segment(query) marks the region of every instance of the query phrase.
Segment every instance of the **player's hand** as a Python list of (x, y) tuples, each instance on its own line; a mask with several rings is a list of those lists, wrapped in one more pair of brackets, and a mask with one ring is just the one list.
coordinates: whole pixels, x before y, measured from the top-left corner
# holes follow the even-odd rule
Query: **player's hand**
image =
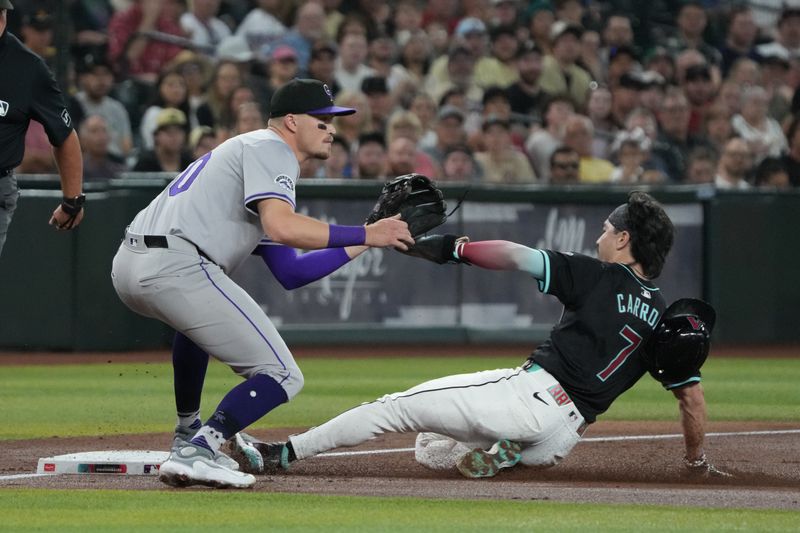
[(381, 219), (372, 224), (366, 225), (366, 234), (365, 245), (373, 247), (387, 247), (391, 246), (405, 252), (415, 242), (411, 235), (406, 222), (401, 220), (399, 214), (388, 218)]
[(732, 478), (734, 475), (719, 469), (709, 462), (705, 454), (702, 454), (698, 459), (690, 460), (688, 458), (684, 457), (683, 461), (686, 472), (694, 477), (711, 478)]
[(84, 217), (84, 210), (82, 207), (76, 215), (71, 215), (64, 211), (60, 204), (54, 211), (49, 221), (50, 225), (54, 226), (56, 230), (69, 230), (78, 226)]

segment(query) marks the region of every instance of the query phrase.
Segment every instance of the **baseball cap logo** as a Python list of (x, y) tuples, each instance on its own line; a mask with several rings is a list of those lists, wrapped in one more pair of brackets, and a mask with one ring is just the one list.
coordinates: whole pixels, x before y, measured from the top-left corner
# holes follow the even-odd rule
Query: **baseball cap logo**
[(328, 97), (330, 98), (331, 102), (333, 102), (334, 98), (332, 92), (328, 86), (327, 84), (323, 84), (323, 88)]

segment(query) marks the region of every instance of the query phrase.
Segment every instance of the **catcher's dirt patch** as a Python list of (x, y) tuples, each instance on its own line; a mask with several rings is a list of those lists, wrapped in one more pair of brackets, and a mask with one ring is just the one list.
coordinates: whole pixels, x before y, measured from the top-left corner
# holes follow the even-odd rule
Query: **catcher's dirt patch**
[[(590, 440), (604, 436), (676, 434), (681, 430), (677, 423), (600, 422), (590, 427), (585, 438), (560, 465), (546, 470), (518, 467), (503, 471), (496, 478), (485, 480), (465, 480), (456, 471), (434, 472), (416, 463), (412, 451), (314, 458), (293, 464), (289, 471), (280, 475), (260, 476), (254, 491), (291, 492), (378, 496), (408, 496), (442, 498), (487, 498), (622, 503), (642, 503), (720, 507), (740, 507), (800, 509), (800, 459), (797, 434), (724, 435), (707, 437), (706, 452), (716, 466), (736, 474), (733, 479), (698, 479), (685, 476), (681, 463), (683, 445), (682, 438), (601, 442)], [(39, 457), (82, 451), (124, 449), (167, 449), (172, 438), (168, 433), (90, 438), (58, 438), (3, 442), (3, 452), (0, 456), (0, 487), (82, 488), (172, 490), (151, 476), (79, 475), (8, 479), (9, 475), (33, 473)], [(751, 423), (711, 423), (707, 431), (725, 433), (734, 432), (796, 430), (798, 424)], [(388, 434), (351, 450), (395, 450), (413, 447), (415, 435)], [(253, 430), (253, 435), (266, 440), (281, 440), (295, 431), (287, 429)], [(201, 487), (181, 490), (209, 490)]]

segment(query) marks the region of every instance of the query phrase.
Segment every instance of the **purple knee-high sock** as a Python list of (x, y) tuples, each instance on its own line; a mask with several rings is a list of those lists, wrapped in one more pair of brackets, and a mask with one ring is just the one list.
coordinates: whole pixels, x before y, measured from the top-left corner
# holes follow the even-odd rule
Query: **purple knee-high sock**
[(271, 377), (261, 374), (257, 374), (233, 388), (223, 399), (215, 412), (205, 424), (221, 434), (223, 441), (228, 439), (254, 422), (278, 406), (288, 401), (288, 397), (284, 389)]
[(182, 333), (176, 332), (173, 344), (173, 361), (175, 402), (178, 415), (188, 416), (199, 411), (203, 386), (209, 360), (209, 355)]

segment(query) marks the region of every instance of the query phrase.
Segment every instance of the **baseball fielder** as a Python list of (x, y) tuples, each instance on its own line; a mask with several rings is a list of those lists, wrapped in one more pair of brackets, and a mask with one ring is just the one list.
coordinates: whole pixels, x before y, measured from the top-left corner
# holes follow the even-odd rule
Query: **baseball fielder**
[[(135, 312), (163, 321), (177, 331), (173, 351), (174, 381), (178, 420), (172, 453), (160, 469), (160, 480), (174, 486), (198, 484), (221, 487), (250, 487), (256, 479), (238, 470), (235, 462), (218, 452), (222, 442), (297, 394), (303, 386), (303, 376), (282, 338), (262, 308), (228, 276), (250, 253), (258, 253), (278, 280), (288, 289), (298, 287), (329, 274), (371, 246), (391, 246), (404, 251), (413, 242), (406, 223), (396, 218), (386, 218), (366, 226), (335, 226), (295, 213), (295, 189), (301, 163), (312, 158), (328, 158), (335, 129), (331, 123), (334, 116), (355, 113), (354, 109), (334, 106), (330, 89), (318, 80), (295, 79), (277, 90), (272, 99), (268, 128), (234, 137), (192, 163), (163, 190), (131, 223), (113, 262), (112, 281), (121, 300)], [(231, 390), (204, 424), (199, 419), (200, 400), (209, 354), (231, 367), (244, 381)], [(299, 257), (293, 248), (319, 249)]]
[[(597, 241), (598, 258), (533, 249), (507, 241), (472, 242), (453, 236), (432, 236), (418, 240), (409, 253), (439, 262), (460, 262), (491, 269), (527, 272), (535, 278), (539, 291), (554, 296), (564, 304), (564, 313), (547, 341), (540, 345), (521, 367), (442, 377), (354, 408), (305, 433), (291, 436), (287, 443), (269, 444), (238, 439), (235, 448), (238, 455), (255, 450), (262, 454), (267, 467), (282, 466), (342, 446), (353, 446), (385, 432), (420, 432), (416, 442), (416, 459), (425, 466), (437, 469), (457, 467), (464, 476), (472, 478), (493, 476), (501, 469), (520, 463), (544, 468), (557, 464), (571, 451), (589, 425), (649, 370), (678, 399), (685, 441), (686, 466), (705, 473), (722, 474), (706, 461), (703, 446), (706, 412), (699, 371), (708, 349), (708, 335), (713, 323), (713, 311), (679, 315), (698, 335), (690, 339), (688, 358), (675, 351), (675, 357), (667, 358), (668, 373), (645, 356), (644, 346), (664, 323), (665, 300), (651, 279), (659, 276), (673, 241), (673, 226), (662, 207), (645, 193), (632, 193), (628, 201), (610, 214)], [(683, 353), (688, 347), (670, 345)], [(680, 337), (684, 330), (670, 334)]]

